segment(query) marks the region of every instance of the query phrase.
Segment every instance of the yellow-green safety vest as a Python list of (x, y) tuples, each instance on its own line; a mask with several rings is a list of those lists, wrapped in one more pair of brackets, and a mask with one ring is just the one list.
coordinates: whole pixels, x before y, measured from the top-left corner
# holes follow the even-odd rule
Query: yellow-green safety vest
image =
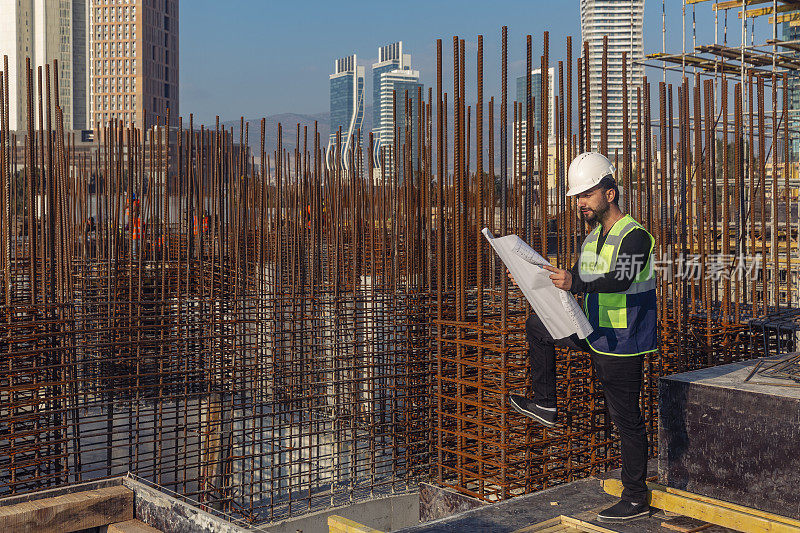
[(613, 225), (606, 238), (601, 249), (597, 250), (602, 225), (598, 224), (582, 244), (579, 268), (582, 281), (590, 281), (614, 270), (619, 261), (628, 260), (627, 268), (634, 268), (632, 260), (618, 257), (620, 246), (624, 237), (632, 230), (638, 228), (646, 232), (650, 240), (650, 248), (646, 262), (641, 267), (627, 291), (614, 293), (586, 293), (584, 297), (584, 311), (594, 330), (586, 339), (594, 351), (602, 354), (618, 356), (634, 356), (657, 350), (656, 326), (657, 322), (656, 293), (656, 281), (653, 270), (652, 255), (655, 240), (651, 234), (629, 215), (625, 215)]

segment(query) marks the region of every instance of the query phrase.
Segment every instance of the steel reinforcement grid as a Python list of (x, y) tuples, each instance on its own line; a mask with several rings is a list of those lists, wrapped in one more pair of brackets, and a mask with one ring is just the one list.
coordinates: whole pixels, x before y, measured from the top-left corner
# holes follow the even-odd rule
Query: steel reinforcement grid
[[(484, 226), (501, 235), (518, 233), (561, 268), (572, 266), (587, 228), (565, 196), (565, 167), (581, 151), (599, 150), (615, 161), (624, 207), (656, 237), (660, 350), (646, 357), (642, 403), (651, 437), (655, 435), (659, 375), (758, 356), (769, 346), (746, 322), (790, 308), (796, 228), (777, 213), (790, 210), (786, 71), (749, 66), (745, 78), (686, 76), (676, 85), (628, 79), (629, 62), (623, 62), (624, 146), (609, 153), (606, 136), (591, 138), (591, 107), (609, 105), (604, 74), (599, 101), (588, 76), (588, 42), (578, 58), (568, 38), (550, 91), (550, 42), (545, 32), (541, 57), (541, 93), (508, 105), (507, 31), (502, 29), (501, 100), (483, 96), (483, 37), (478, 38), (474, 63), (466, 57), (464, 39), (452, 38), (452, 75), (444, 76), (445, 43), (437, 41), (437, 83), (426, 92), (395, 94), (394, 104), (407, 110), (391, 145), (374, 154), (372, 134), (359, 134), (347, 152), (339, 132), (330, 161), (316, 125), (299, 125), (266, 140), (264, 119), (251, 142), (250, 124), (205, 127), (171, 116), (145, 118), (146, 130), (111, 120), (87, 143), (65, 130), (56, 86), (58, 64), (26, 70), (26, 129), (9, 131), (9, 63), (0, 76), (0, 352), (0, 496), (131, 472), (209, 508), (259, 524), (383, 495), (413, 490), (421, 479), (492, 502), (607, 470), (620, 462), (616, 439), (588, 358), (580, 352), (558, 351), (559, 394), (564, 422), (554, 430), (537, 426), (508, 408), (508, 392), (526, 392), (530, 377), (524, 323), (531, 311), (479, 234)], [(542, 123), (535, 139), (520, 132), (534, 131), (533, 106), (541, 106)], [(730, 261), (720, 275), (718, 258), (760, 259), (744, 266)], [(533, 70), (532, 40), (527, 36), (527, 73)], [(473, 73), (476, 92), (468, 101), (466, 86)], [(687, 275), (688, 256), (694, 269), (716, 275)], [(551, 99), (557, 111), (555, 125), (548, 120)]]

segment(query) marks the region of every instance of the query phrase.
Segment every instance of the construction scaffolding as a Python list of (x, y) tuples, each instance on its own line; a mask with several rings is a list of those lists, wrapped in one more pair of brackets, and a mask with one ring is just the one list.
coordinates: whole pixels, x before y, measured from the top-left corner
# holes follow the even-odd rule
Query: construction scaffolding
[[(184, 124), (168, 130), (169, 116), (146, 132), (114, 122), (96, 132), (92, 150), (78, 152), (74, 135), (65, 131), (58, 102), (57, 65), (26, 74), (29, 131), (8, 131), (8, 63), (0, 77), (0, 182), (0, 351), (0, 494), (13, 494), (131, 472), (209, 508), (259, 524), (409, 489), (426, 479), (487, 501), (496, 501), (604, 471), (619, 464), (619, 449), (588, 356), (560, 349), (557, 364), (563, 425), (548, 430), (509, 409), (508, 392), (526, 392), (530, 382), (524, 323), (531, 310), (484, 242), (480, 229), (519, 234), (557, 265), (568, 269), (577, 258), (587, 228), (566, 196), (565, 169), (576, 154), (591, 149), (608, 153), (606, 137), (592, 139), (589, 109), (609, 101), (591, 101), (587, 54), (575, 58), (570, 37), (557, 64), (556, 94), (549, 94), (550, 42), (545, 32), (541, 56), (542, 92), (509, 114), (507, 30), (502, 31), (501, 101), (483, 95), (483, 38), (478, 36), (475, 66), (468, 69), (465, 40), (453, 37), (453, 92), (444, 92), (444, 43), (437, 41), (437, 82), (411, 114), (411, 95), (395, 94), (395, 106), (406, 106), (406, 123), (398, 125), (391, 165), (366, 142), (327, 169), (317, 129), (293, 127), (296, 150), (284, 150), (282, 128), (268, 153), (263, 119), (259, 146), (249, 146), (249, 124), (232, 129)], [(794, 329), (774, 346), (749, 321), (789, 310), (797, 258), (789, 150), (789, 57), (768, 65), (719, 69), (716, 79), (687, 74), (677, 86), (643, 80), (634, 102), (624, 92), (624, 148), (614, 154), (624, 207), (655, 236), (659, 303), (659, 351), (646, 357), (643, 405), (651, 438), (655, 435), (658, 376), (763, 355), (794, 341)], [(542, 106), (541, 132), (524, 143), (528, 168), (519, 166), (518, 142), (508, 142), (509, 122), (533, 132), (533, 105)], [(475, 72), (476, 102), (467, 101), (467, 71)], [(532, 39), (527, 37), (527, 73), (533, 71)], [(558, 110), (556, 124), (547, 123), (550, 99)], [(375, 180), (373, 168), (394, 169)]]

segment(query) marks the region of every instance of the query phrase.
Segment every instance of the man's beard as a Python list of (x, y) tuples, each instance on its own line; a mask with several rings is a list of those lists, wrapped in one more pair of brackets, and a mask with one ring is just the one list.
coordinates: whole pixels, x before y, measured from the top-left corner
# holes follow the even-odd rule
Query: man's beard
[(584, 215), (584, 219), (591, 224), (600, 223), (608, 211), (610, 207), (609, 203), (607, 201), (604, 206), (601, 206), (598, 210), (590, 209), (588, 213)]

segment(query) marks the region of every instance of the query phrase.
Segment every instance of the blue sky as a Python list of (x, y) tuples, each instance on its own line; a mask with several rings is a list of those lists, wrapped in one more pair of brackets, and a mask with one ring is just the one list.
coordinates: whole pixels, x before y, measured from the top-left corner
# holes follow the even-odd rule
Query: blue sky
[[(412, 65), (421, 72), (426, 87), (435, 83), (435, 40), (443, 38), (446, 73), (452, 70), (452, 35), (457, 35), (467, 41), (468, 96), (474, 94), (475, 58), (477, 35), (484, 34), (485, 96), (500, 95), (500, 31), (503, 24), (509, 26), (509, 91), (513, 99), (512, 79), (524, 73), (526, 34), (532, 34), (534, 65), (540, 60), (543, 31), (550, 30), (551, 65), (564, 58), (566, 35), (573, 35), (573, 54), (577, 56), (580, 43), (579, 0), (534, 0), (388, 1), (242, 0), (191, 0), (181, 3), (180, 24), (180, 92), (182, 116), (194, 113), (196, 121), (212, 123), (216, 114), (226, 121), (243, 116), (252, 119), (279, 113), (315, 113), (328, 111), (328, 79), (335, 59), (356, 52), (360, 64), (366, 67), (368, 91), (370, 87), (370, 66), (376, 59), (378, 46), (400, 40), (412, 55)], [(662, 50), (662, 1), (647, 0), (645, 6), (645, 53)], [(681, 1), (666, 0), (667, 51), (681, 51)], [(697, 6), (696, 28), (698, 42), (714, 42), (714, 17), (709, 2)], [(739, 44), (741, 27), (734, 10), (729, 13), (728, 40), (733, 45)], [(762, 42), (772, 36), (764, 16), (756, 27), (756, 40)], [(686, 16), (687, 48), (691, 48), (691, 7)], [(723, 15), (719, 16), (718, 36), (722, 42)], [(652, 70), (646, 74), (660, 81), (660, 71)], [(445, 88), (451, 93), (452, 81), (446, 77)]]

